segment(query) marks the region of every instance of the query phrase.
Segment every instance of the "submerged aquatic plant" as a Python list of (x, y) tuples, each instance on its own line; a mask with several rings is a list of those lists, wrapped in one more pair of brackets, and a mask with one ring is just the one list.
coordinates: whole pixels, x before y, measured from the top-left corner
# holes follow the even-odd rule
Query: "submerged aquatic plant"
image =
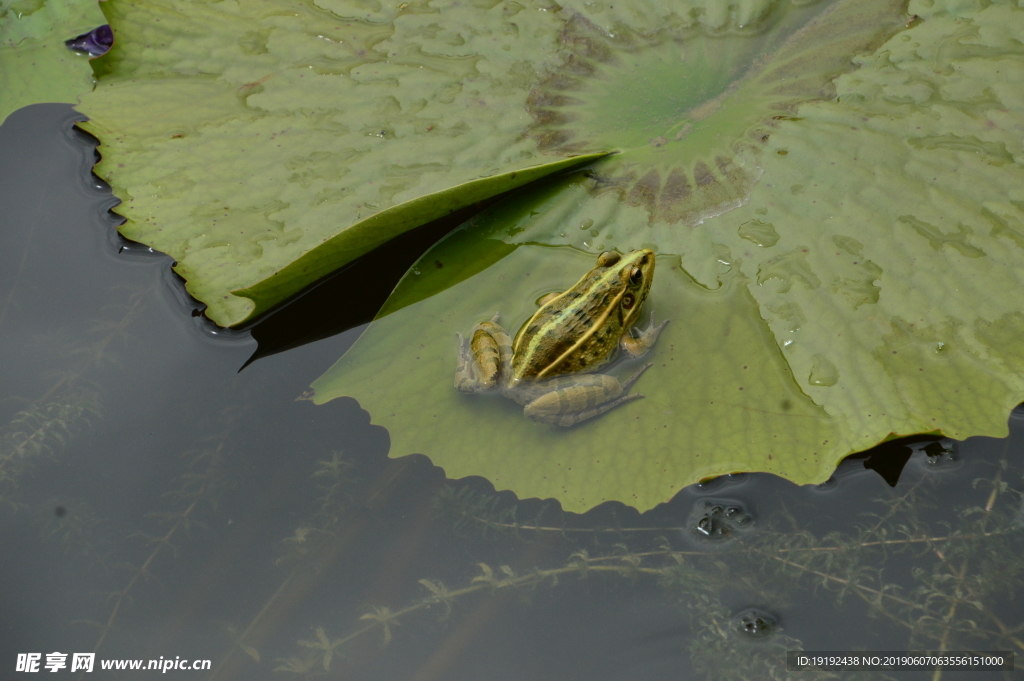
[(69, 499), (60, 501), (54, 500), (40, 506), (43, 536), (59, 545), (66, 557), (70, 558), (79, 569), (80, 576), (84, 571), (80, 568), (99, 568), (108, 574), (112, 569), (110, 557), (113, 552), (113, 542), (110, 533), (110, 520), (100, 515), (89, 501), (82, 499)]
[(207, 438), (203, 445), (182, 455), (186, 462), (184, 472), (174, 480), (164, 496), (172, 501), (173, 510), (150, 513), (159, 528), (154, 531), (137, 531), (131, 536), (143, 540), (142, 561), (127, 566), (128, 576), (120, 588), (108, 594), (109, 612), (103, 621), (91, 623), (100, 631), (91, 651), (95, 653), (101, 649), (116, 626), (123, 609), (140, 585), (153, 577), (153, 568), (158, 558), (169, 552), (177, 556), (177, 543), (187, 536), (194, 526), (204, 505), (215, 505), (218, 497), (230, 480), (229, 462), (231, 451), (229, 444), (237, 414), (234, 409), (226, 409), (222, 414), (222, 433)]
[[(113, 346), (124, 341), (130, 326), (144, 306), (149, 289), (131, 292), (124, 302), (104, 306), (106, 316), (99, 318), (87, 332), (68, 339), (57, 334), (35, 339), (35, 346), (44, 352), (54, 369), (42, 377), (44, 385), (38, 397), (20, 399), (26, 406), (14, 414), (8, 424), (0, 429), (0, 502), (11, 502), (20, 478), (33, 467), (66, 449), (72, 437), (85, 428), (100, 412), (101, 396), (91, 378), (93, 372), (117, 361)], [(11, 307), (16, 304), (16, 284), (0, 306), (0, 326)]]
[[(435, 578), (420, 578), (424, 596), (402, 607), (374, 605), (347, 633), (321, 626), (316, 629), (318, 642), (300, 641), (306, 652), (280, 660), (277, 671), (311, 678), (330, 668), (356, 642), (377, 635), (384, 644), (401, 645), (401, 634), (394, 628), (430, 611), (441, 621), (457, 615), (462, 602), (491, 593), (528, 591), (543, 586), (553, 588), (569, 579), (614, 577), (657, 584), (667, 603), (675, 603), (687, 616), (692, 630), (686, 644), (692, 667), (709, 680), (797, 678), (785, 669), (786, 651), (801, 649), (801, 642), (785, 634), (785, 623), (760, 606), (737, 613), (724, 604), (723, 595), (735, 603), (739, 593), (754, 603), (785, 610), (787, 604), (811, 589), (835, 595), (835, 608), (851, 608), (848, 598), (861, 603), (868, 613), (890, 624), (895, 649), (1024, 651), (1024, 616), (1004, 604), (1024, 586), (1021, 509), (1024, 498), (1019, 467), (1003, 460), (989, 477), (975, 480), (972, 504), (958, 509), (943, 509), (928, 475), (877, 500), (879, 510), (855, 520), (846, 527), (820, 536), (783, 509), (750, 531), (710, 534), (701, 531), (699, 524), (713, 509), (703, 509), (679, 527), (565, 526), (550, 520), (561, 511), (542, 511), (536, 522), (515, 520), (517, 503), (451, 483), (436, 494), (436, 509), (459, 530), (519, 541), (524, 548), (556, 541), (563, 547), (565, 559), (555, 566), (516, 569), (506, 564), (477, 563), (477, 576), (455, 587)], [(799, 671), (800, 678), (841, 678), (834, 671)], [(679, 534), (705, 538), (706, 547), (687, 548)], [(937, 668), (932, 679), (941, 680), (944, 671)], [(876, 673), (862, 678), (890, 678)], [(741, 512), (716, 517), (743, 517)]]
[[(274, 562), (288, 569), (280, 584), (240, 632), (234, 635), (232, 645), (221, 658), (211, 674), (211, 679), (228, 677), (232, 665), (236, 664), (235, 653), (240, 650), (258, 663), (261, 659), (260, 648), (268, 633), (273, 614), (303, 594), (321, 578), (357, 529), (358, 523), (353, 524), (352, 513), (365, 498), (367, 491), (361, 488), (362, 473), (356, 464), (341, 452), (332, 451), (330, 458), (319, 460), (311, 477), (315, 481), (316, 493), (311, 513), (305, 522), (294, 528), (293, 534), (282, 541), (286, 551)], [(328, 671), (336, 651), (344, 641), (330, 640), (323, 628), (314, 628), (314, 639), (300, 641), (304, 654), (277, 660), (277, 669), (305, 674), (318, 667)]]
[(16, 413), (8, 424), (0, 430), (0, 502), (16, 504), (14, 493), (22, 476), (46, 459), (53, 457), (67, 446), (71, 438), (84, 427), (98, 414), (99, 405), (98, 394), (91, 390), (71, 387)]

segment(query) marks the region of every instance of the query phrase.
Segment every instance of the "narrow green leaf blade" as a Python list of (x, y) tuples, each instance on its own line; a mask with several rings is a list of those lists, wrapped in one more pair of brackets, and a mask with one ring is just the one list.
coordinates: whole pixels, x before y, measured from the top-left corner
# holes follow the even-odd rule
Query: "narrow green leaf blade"
[(406, 231), (430, 221), (554, 173), (587, 164), (604, 157), (604, 153), (579, 156), (475, 180), (402, 203), (353, 225), (303, 255), (268, 278), (248, 288), (232, 291), (234, 295), (248, 298), (255, 303), (253, 310), (243, 322), (265, 312), (311, 283)]

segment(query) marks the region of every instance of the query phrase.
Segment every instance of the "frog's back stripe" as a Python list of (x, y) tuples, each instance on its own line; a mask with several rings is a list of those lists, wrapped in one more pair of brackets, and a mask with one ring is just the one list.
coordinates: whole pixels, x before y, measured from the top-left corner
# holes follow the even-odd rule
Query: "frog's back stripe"
[(529, 320), (518, 331), (513, 341), (512, 348), (514, 354), (522, 351), (521, 344), (524, 337), (534, 333), (554, 315), (562, 312), (567, 309), (580, 299), (580, 294), (578, 290), (582, 285), (592, 280), (601, 279), (607, 272), (602, 272), (595, 278), (593, 269), (586, 273), (570, 288), (558, 295), (549, 294), (543, 298), (539, 308)]
[(603, 328), (608, 317), (613, 311), (617, 311), (622, 298), (626, 292), (625, 288), (612, 299), (610, 304), (606, 305), (603, 312), (594, 322), (586, 332), (568, 349), (541, 371), (537, 375), (538, 378), (543, 378), (575, 352), (595, 334), (599, 329)]

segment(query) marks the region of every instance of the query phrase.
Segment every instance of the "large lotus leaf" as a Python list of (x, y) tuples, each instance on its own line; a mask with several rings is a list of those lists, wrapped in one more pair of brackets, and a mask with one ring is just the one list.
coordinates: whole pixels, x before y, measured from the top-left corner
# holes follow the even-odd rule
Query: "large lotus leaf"
[[(1024, 282), (1024, 20), (1024, 10), (1012, 3), (916, 2), (909, 9), (921, 19), (857, 62), (858, 68), (835, 82), (838, 99), (797, 106), (767, 130), (763, 147), (746, 158), (748, 190), (707, 196), (670, 219), (661, 198), (679, 196), (654, 158), (616, 167), (630, 152), (507, 201), (427, 253), (396, 291), (388, 306), (347, 355), (313, 385), (316, 402), (353, 394), (392, 435), (393, 455), (424, 451), (451, 476), (481, 475), (524, 496), (558, 497), (568, 509), (582, 510), (609, 498), (647, 509), (698, 478), (740, 470), (768, 471), (804, 484), (825, 480), (841, 457), (896, 435), (935, 431), (956, 437), (1006, 434), (1006, 413), (1024, 398), (1024, 318), (1017, 293)], [(651, 356), (654, 366), (635, 386), (645, 397), (567, 431), (528, 422), (513, 402), (461, 394), (452, 387), (456, 350), (454, 335), (499, 310), (508, 329), (518, 329), (541, 294), (571, 285), (603, 248), (627, 249), (650, 245), (661, 253), (650, 304), (659, 317), (672, 319)], [(490, 253), (495, 264), (481, 272), (463, 268), (461, 284), (447, 269), (468, 253)], [(743, 133), (717, 141), (724, 149), (751, 139)]]
[(73, 103), (93, 86), (93, 72), (86, 55), (69, 51), (64, 41), (106, 23), (96, 0), (0, 0), (0, 124), (13, 111), (33, 103), (56, 102)]
[(221, 1), (108, 0), (103, 6), (119, 42), (97, 62), (98, 86), (79, 108), (91, 118), (86, 127), (101, 140), (102, 161), (96, 168), (123, 201), (124, 234), (173, 255), (192, 295), (209, 304), (208, 315), (219, 324), (233, 324), (262, 312), (336, 268), (413, 227), (548, 174), (599, 157), (600, 148), (540, 151), (536, 140), (522, 134), (532, 121), (526, 103), (536, 71), (557, 48), (562, 22), (547, 9), (510, 3), (417, 1), (380, 4), (354, 1), (263, 0)]

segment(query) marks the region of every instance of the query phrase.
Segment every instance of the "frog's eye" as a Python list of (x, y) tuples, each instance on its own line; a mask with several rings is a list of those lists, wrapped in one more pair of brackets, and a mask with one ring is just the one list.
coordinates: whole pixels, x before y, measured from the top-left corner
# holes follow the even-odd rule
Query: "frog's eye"
[(631, 271), (629, 276), (629, 280), (631, 284), (636, 285), (640, 285), (643, 280), (643, 271), (638, 267), (634, 267)]
[(619, 253), (612, 251), (601, 253), (597, 261), (598, 266), (605, 267), (613, 265), (619, 261), (621, 257)]

